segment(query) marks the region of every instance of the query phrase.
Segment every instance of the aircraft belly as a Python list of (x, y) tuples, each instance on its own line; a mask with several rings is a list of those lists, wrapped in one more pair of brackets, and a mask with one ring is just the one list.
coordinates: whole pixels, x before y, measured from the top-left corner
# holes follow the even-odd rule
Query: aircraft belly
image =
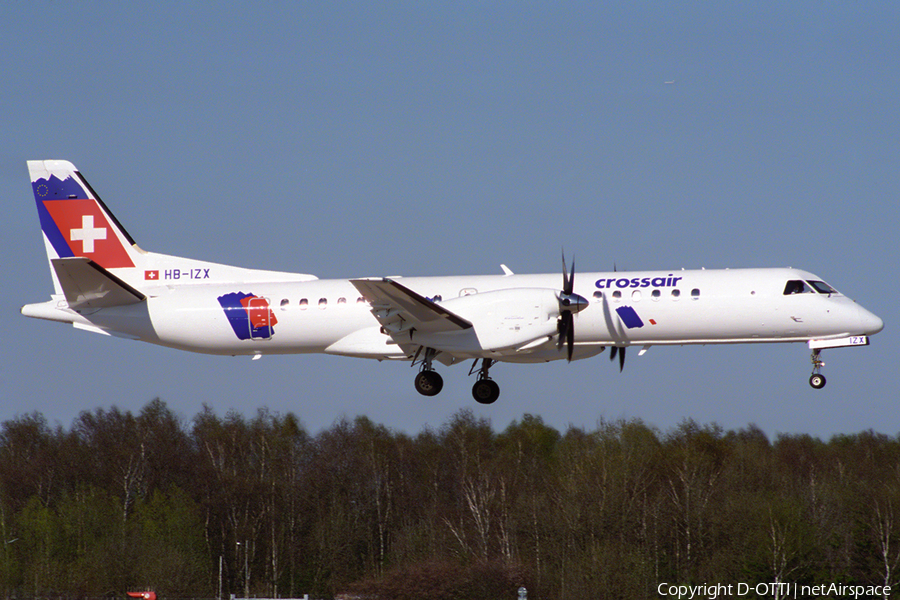
[(324, 349), (324, 353), (346, 356), (381, 359), (386, 358), (406, 358), (406, 352), (388, 336), (381, 332), (381, 328), (378, 325), (354, 330), (328, 346)]

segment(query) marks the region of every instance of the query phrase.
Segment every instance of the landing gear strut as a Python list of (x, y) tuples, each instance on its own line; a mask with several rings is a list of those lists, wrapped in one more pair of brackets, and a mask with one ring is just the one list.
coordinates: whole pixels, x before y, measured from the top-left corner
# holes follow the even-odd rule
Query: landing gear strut
[[(482, 404), (491, 404), (499, 398), (500, 392), (499, 385), (489, 378), (489, 370), (495, 361), (488, 358), (483, 358), (481, 367), (478, 371), (479, 375), (477, 380), (472, 389), (472, 393), (475, 400)], [(477, 360), (470, 371), (470, 375), (475, 372), (477, 364)]]
[(826, 383), (826, 378), (820, 372), (821, 368), (826, 364), (821, 360), (820, 349), (814, 349), (811, 356), (811, 361), (813, 365), (813, 372), (809, 379), (809, 385), (815, 389), (820, 389), (824, 387)]
[[(432, 369), (432, 362), (437, 352), (431, 348), (425, 348), (423, 357), (421, 360), (420, 372), (416, 375), (414, 382), (416, 390), (421, 394), (427, 396), (435, 396), (442, 390), (443, 382), (441, 375)], [(414, 366), (417, 362), (417, 358), (422, 349), (420, 349), (413, 361)]]

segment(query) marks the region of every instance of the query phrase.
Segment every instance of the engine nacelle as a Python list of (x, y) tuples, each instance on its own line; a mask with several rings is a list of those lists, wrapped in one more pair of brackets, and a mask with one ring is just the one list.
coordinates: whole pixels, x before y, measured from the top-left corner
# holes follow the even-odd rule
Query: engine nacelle
[(559, 314), (559, 302), (556, 290), (535, 288), (490, 291), (452, 299), (440, 303), (449, 310), (472, 323), (474, 329), (457, 332), (426, 334), (417, 332), (412, 336), (415, 342), (432, 348), (464, 352), (498, 351), (517, 348), (542, 338), (549, 338), (557, 333), (557, 321)]

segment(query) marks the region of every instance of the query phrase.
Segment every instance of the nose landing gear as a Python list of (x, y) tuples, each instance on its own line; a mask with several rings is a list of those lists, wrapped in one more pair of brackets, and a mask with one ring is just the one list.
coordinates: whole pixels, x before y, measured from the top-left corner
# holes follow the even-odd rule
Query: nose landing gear
[(811, 357), (811, 361), (813, 365), (813, 372), (809, 379), (809, 385), (815, 389), (820, 389), (824, 387), (826, 383), (826, 377), (819, 372), (825, 364), (820, 355), (821, 351), (820, 349), (813, 349)]

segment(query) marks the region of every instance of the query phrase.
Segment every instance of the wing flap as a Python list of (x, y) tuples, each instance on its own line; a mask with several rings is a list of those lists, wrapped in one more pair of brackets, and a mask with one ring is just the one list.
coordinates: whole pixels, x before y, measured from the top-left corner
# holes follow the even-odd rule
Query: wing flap
[(90, 259), (83, 257), (70, 257), (68, 258), (53, 258), (51, 262), (58, 278), (69, 307), (75, 310), (98, 309), (138, 303), (146, 299), (145, 295), (140, 292)]

